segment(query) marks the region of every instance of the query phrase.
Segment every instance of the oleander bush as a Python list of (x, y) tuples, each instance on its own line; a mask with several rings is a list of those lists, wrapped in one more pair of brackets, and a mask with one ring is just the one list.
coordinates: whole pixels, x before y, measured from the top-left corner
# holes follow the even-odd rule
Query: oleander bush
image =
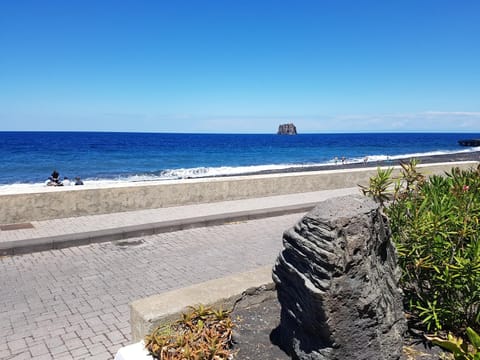
[(189, 312), (181, 315), (183, 317), (170, 326), (157, 328), (150, 334), (145, 337), (145, 347), (154, 358), (162, 360), (224, 360), (233, 358), (232, 347), (232, 331), (234, 326), (228, 311), (217, 310), (201, 305), (197, 307), (191, 307)]
[(446, 330), (464, 336), (467, 326), (478, 332), (480, 327), (480, 242), (479, 235), (480, 205), (480, 169), (466, 171), (455, 168), (443, 176), (432, 176), (427, 179), (417, 171), (416, 161), (402, 164), (401, 176), (395, 179), (385, 176), (385, 170), (379, 170), (377, 176), (372, 178), (368, 187), (361, 187), (364, 194), (371, 196), (381, 203), (384, 211), (389, 219), (393, 239), (398, 251), (399, 263), (402, 269), (401, 285), (404, 291), (407, 309), (420, 318), (428, 331)]

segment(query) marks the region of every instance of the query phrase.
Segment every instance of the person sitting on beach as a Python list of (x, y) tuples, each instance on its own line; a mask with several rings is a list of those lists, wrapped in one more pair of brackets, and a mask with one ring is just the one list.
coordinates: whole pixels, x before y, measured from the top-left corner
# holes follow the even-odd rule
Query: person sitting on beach
[(68, 177), (65, 176), (62, 183), (63, 183), (63, 186), (70, 186), (71, 184), (71, 182)]
[(78, 175), (76, 178), (75, 176), (75, 181), (74, 185), (84, 185), (84, 184), (80, 177)]
[(63, 186), (63, 185), (59, 178), (59, 173), (55, 170), (54, 170), (51, 175), (48, 179), (46, 183), (47, 186)]

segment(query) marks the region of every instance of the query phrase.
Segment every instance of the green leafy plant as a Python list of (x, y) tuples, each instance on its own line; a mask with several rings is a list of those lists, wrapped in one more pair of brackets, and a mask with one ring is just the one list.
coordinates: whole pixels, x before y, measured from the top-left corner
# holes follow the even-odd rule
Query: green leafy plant
[(378, 166), (376, 176), (370, 178), (368, 186), (359, 185), (361, 190), (364, 195), (371, 197), (377, 202), (379, 202), (383, 206), (385, 202), (391, 199), (391, 193), (390, 188), (393, 182), (391, 176), (393, 168), (383, 169)]
[(421, 188), (425, 181), (425, 176), (417, 170), (417, 166), (420, 162), (414, 158), (407, 162), (403, 162), (405, 161), (400, 162), (401, 170), (401, 175), (400, 179), (406, 192), (417, 191)]
[[(420, 318), (428, 331), (449, 330), (457, 334), (462, 334), (468, 326), (478, 331), (480, 324), (480, 237), (478, 233), (480, 217), (480, 169), (466, 171), (455, 168), (441, 176), (435, 175), (427, 179), (416, 170), (417, 161), (402, 164), (399, 178), (389, 180), (394, 184), (393, 197), (384, 211), (388, 218), (392, 232), (392, 237), (397, 247), (399, 263), (402, 269), (401, 284), (404, 290), (407, 307), (412, 313)], [(382, 204), (386, 199), (379, 194), (387, 192), (386, 187), (377, 184), (389, 184), (384, 173), (380, 173), (371, 182), (373, 189), (361, 190)]]
[(221, 309), (216, 310), (200, 304), (198, 307), (190, 307), (190, 311), (182, 314), (181, 318), (170, 326), (157, 328), (150, 334), (145, 337), (145, 347), (154, 358), (162, 360), (217, 360), (230, 359), (232, 356), (232, 332), (234, 325), (229, 315), (229, 312)]

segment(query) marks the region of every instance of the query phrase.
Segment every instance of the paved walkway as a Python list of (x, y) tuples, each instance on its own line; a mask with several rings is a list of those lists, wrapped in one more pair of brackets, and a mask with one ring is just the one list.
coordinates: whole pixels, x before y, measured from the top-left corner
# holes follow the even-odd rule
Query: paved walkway
[[(128, 305), (131, 301), (177, 288), (274, 263), (281, 246), (282, 233), (299, 219), (302, 213), (253, 220), (232, 222), (221, 225), (196, 228), (128, 239), (121, 241), (106, 242), (26, 254), (0, 257), (0, 359), (111, 359), (118, 348), (130, 342), (129, 310)], [(35, 223), (36, 231), (49, 223), (59, 225), (65, 230), (71, 220), (61, 219), (47, 222)], [(109, 226), (122, 223), (102, 215), (103, 221), (96, 217), (82, 220), (97, 225), (105, 221), (110, 221)], [(183, 207), (183, 214), (199, 215), (199, 205)], [(223, 205), (224, 212), (239, 207), (238, 202), (228, 202)], [(323, 198), (353, 191), (348, 189), (337, 192), (323, 192)], [(251, 199), (248, 204), (268, 203), (268, 199)], [(312, 201), (312, 193), (304, 199)], [(9, 234), (26, 230), (12, 230)], [(91, 230), (79, 227), (77, 231)], [(181, 219), (180, 207), (177, 216)]]
[(58, 219), (43, 221), (31, 221), (32, 228), (11, 230), (0, 230), (0, 255), (20, 253), (82, 245), (99, 242), (109, 241), (182, 229), (187, 228), (219, 224), (230, 221), (251, 219), (307, 211), (317, 203), (329, 197), (345, 195), (359, 192), (358, 188), (349, 188), (296, 194), (284, 195), (250, 199), (201, 204), (107, 214)]
[(102, 243), (0, 258), (0, 359), (112, 359), (115, 352), (122, 346), (130, 342), (129, 310), (128, 305), (133, 300), (181, 287), (274, 263), (280, 249), (283, 231), (300, 219), (301, 213), (282, 216), (188, 230), (130, 239), (131, 245), (118, 246), (114, 242)]

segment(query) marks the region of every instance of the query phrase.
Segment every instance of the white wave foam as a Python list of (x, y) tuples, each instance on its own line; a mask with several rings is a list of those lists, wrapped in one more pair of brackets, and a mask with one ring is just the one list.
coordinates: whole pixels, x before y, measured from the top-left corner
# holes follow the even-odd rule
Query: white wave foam
[[(388, 155), (384, 154), (378, 155), (368, 155), (368, 161), (371, 162), (383, 161), (404, 159), (407, 158), (416, 158), (421, 157), (443, 155), (469, 153), (476, 152), (480, 152), (480, 147), (472, 147), (467, 149), (461, 150), (453, 150), (449, 151), (445, 150), (438, 150), (429, 152), (419, 153), (411, 153), (395, 155)], [(364, 161), (364, 158), (353, 158), (348, 160), (349, 163), (356, 163)]]
[[(335, 161), (333, 159), (320, 163), (292, 164), (274, 164), (228, 167), (229, 166), (218, 167), (206, 167), (184, 168), (164, 170), (158, 174), (143, 174), (128, 176), (120, 176), (113, 179), (101, 178), (88, 178), (84, 179), (84, 186), (67, 186), (53, 189), (67, 189), (104, 186), (113, 186), (126, 183), (184, 179), (238, 175), (256, 173), (267, 171), (279, 171), (288, 169), (320, 167), (335, 164)], [(406, 158), (453, 154), (475, 152), (480, 151), (480, 147), (473, 147), (468, 149), (453, 151), (434, 151), (422, 153), (411, 153), (396, 155), (376, 154), (378, 155), (368, 155), (368, 162), (379, 162)], [(47, 188), (44, 183), (24, 184), (26, 183), (17, 183), (13, 184), (0, 185), (0, 193), (15, 193), (34, 192), (38, 190)], [(347, 158), (345, 163), (360, 163), (364, 161), (364, 157)], [(339, 160), (337, 164), (342, 164)]]
[(187, 168), (168, 170), (162, 172), (159, 178), (174, 179), (181, 179), (190, 178), (207, 177), (224, 176), (245, 174), (262, 172), (265, 171), (274, 171), (283, 170), (291, 168), (303, 168), (307, 167), (327, 165), (329, 163), (321, 163), (317, 164), (277, 164), (244, 166), (232, 167), (209, 167)]

